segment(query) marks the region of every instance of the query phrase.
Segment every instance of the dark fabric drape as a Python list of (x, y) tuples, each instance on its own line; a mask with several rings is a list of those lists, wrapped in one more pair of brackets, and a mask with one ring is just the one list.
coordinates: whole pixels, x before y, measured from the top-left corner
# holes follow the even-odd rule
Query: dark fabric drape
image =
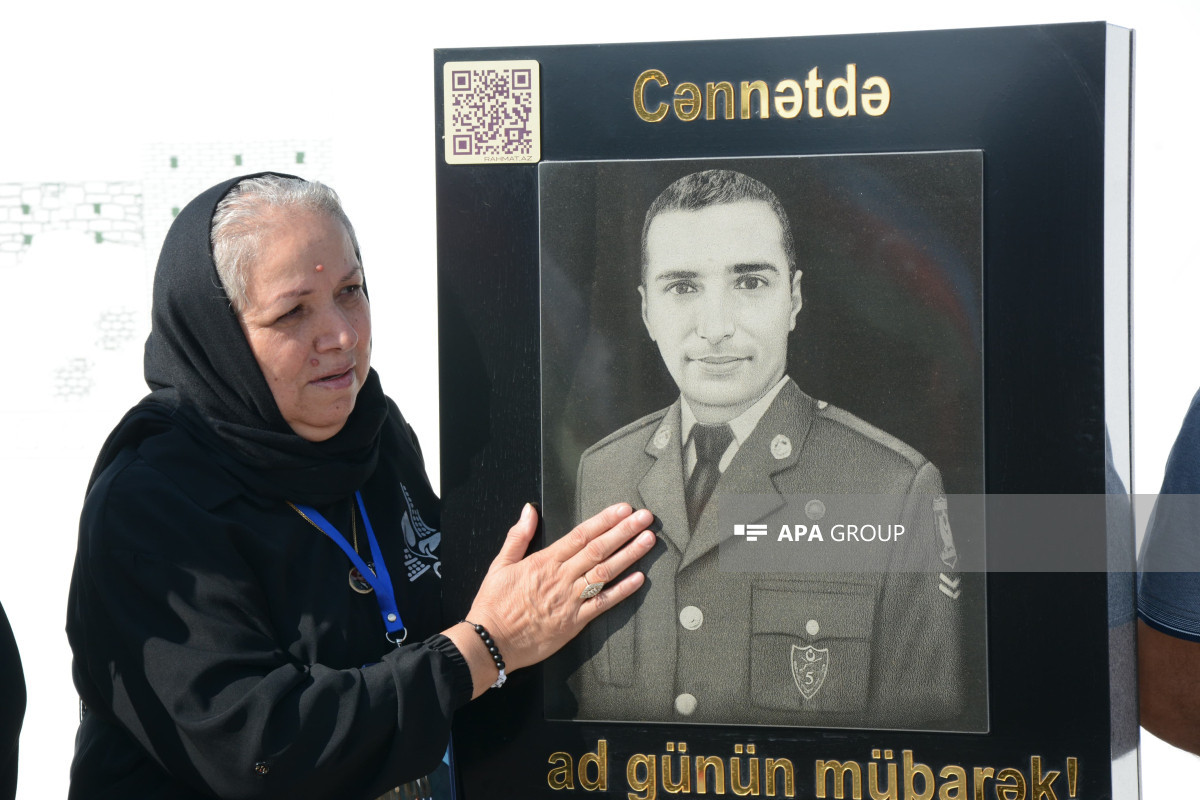
[(377, 462), (380, 430), (387, 415), (387, 406), (377, 373), (372, 369), (357, 397), (354, 410), (342, 431), (324, 442), (310, 442), (295, 434), (284, 420), (246, 340), (216, 271), (210, 240), (211, 220), (219, 201), (248, 175), (220, 183), (195, 198), (176, 217), (165, 239), (155, 275), (151, 332), (145, 345), (144, 374), (152, 393), (126, 415), (103, 447), (92, 474), (92, 482), (122, 449), (135, 444), (152, 432), (178, 423), (211, 448), (222, 464), (257, 493), (272, 498), (324, 504), (349, 496), (372, 473)]

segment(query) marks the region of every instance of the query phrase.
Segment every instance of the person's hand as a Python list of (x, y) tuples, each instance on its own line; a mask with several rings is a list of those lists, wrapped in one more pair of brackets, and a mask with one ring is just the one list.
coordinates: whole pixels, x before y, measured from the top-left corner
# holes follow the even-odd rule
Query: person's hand
[[(513, 526), (488, 572), (466, 618), (485, 627), (495, 641), (509, 672), (539, 662), (558, 650), (601, 613), (635, 592), (644, 583), (644, 575), (637, 571), (609, 584), (652, 548), (656, 537), (647, 529), (654, 517), (648, 510), (634, 510), (624, 503), (607, 508), (541, 551), (525, 556), (537, 524), (537, 513), (527, 503), (517, 524)], [(584, 598), (584, 590), (592, 583), (606, 584), (598, 594)], [(468, 655), (474, 673), (475, 659)], [(469, 627), (470, 637), (479, 638)]]

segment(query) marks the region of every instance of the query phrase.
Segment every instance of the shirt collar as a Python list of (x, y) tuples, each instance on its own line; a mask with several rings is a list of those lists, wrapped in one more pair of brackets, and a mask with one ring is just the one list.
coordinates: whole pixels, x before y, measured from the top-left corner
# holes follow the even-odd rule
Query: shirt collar
[[(746, 441), (753, 432), (761, 419), (789, 378), (786, 373), (779, 381), (748, 409), (728, 423), (733, 433), (734, 439), (739, 447)], [(681, 444), (686, 447), (691, 429), (696, 423), (696, 419), (686, 399), (681, 396)]]

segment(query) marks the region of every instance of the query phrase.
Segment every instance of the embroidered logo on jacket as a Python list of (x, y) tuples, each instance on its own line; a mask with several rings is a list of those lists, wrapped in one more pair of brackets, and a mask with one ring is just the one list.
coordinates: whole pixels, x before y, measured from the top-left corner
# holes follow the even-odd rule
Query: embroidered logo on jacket
[(827, 675), (829, 666), (829, 648), (818, 649), (810, 645), (803, 647), (793, 644), (791, 648), (791, 664), (793, 677), (800, 692), (806, 700), (811, 700), (820, 689)]
[(440, 579), (440, 561), (437, 551), (441, 538), (441, 532), (427, 525), (415, 507), (405, 486), (401, 482), (401, 487), (407, 506), (401, 521), (404, 543), (406, 573), (409, 581), (413, 582), (422, 575), (431, 570)]

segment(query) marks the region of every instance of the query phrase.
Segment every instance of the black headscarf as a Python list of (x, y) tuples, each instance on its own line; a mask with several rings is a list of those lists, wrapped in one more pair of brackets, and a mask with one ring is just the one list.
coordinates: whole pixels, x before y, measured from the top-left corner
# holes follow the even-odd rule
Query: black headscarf
[(376, 372), (372, 369), (359, 392), (353, 411), (343, 429), (326, 441), (312, 443), (294, 433), (281, 414), (246, 339), (216, 270), (210, 239), (212, 218), (221, 199), (239, 182), (265, 173), (230, 179), (200, 194), (179, 213), (166, 236), (155, 273), (151, 332), (145, 345), (144, 376), (152, 392), (130, 411), (112, 433), (101, 450), (88, 487), (119, 452), (170, 426), (181, 426), (213, 451), (214, 459), (255, 492), (271, 498), (322, 505), (351, 495), (376, 468), (381, 430), (389, 410)]

